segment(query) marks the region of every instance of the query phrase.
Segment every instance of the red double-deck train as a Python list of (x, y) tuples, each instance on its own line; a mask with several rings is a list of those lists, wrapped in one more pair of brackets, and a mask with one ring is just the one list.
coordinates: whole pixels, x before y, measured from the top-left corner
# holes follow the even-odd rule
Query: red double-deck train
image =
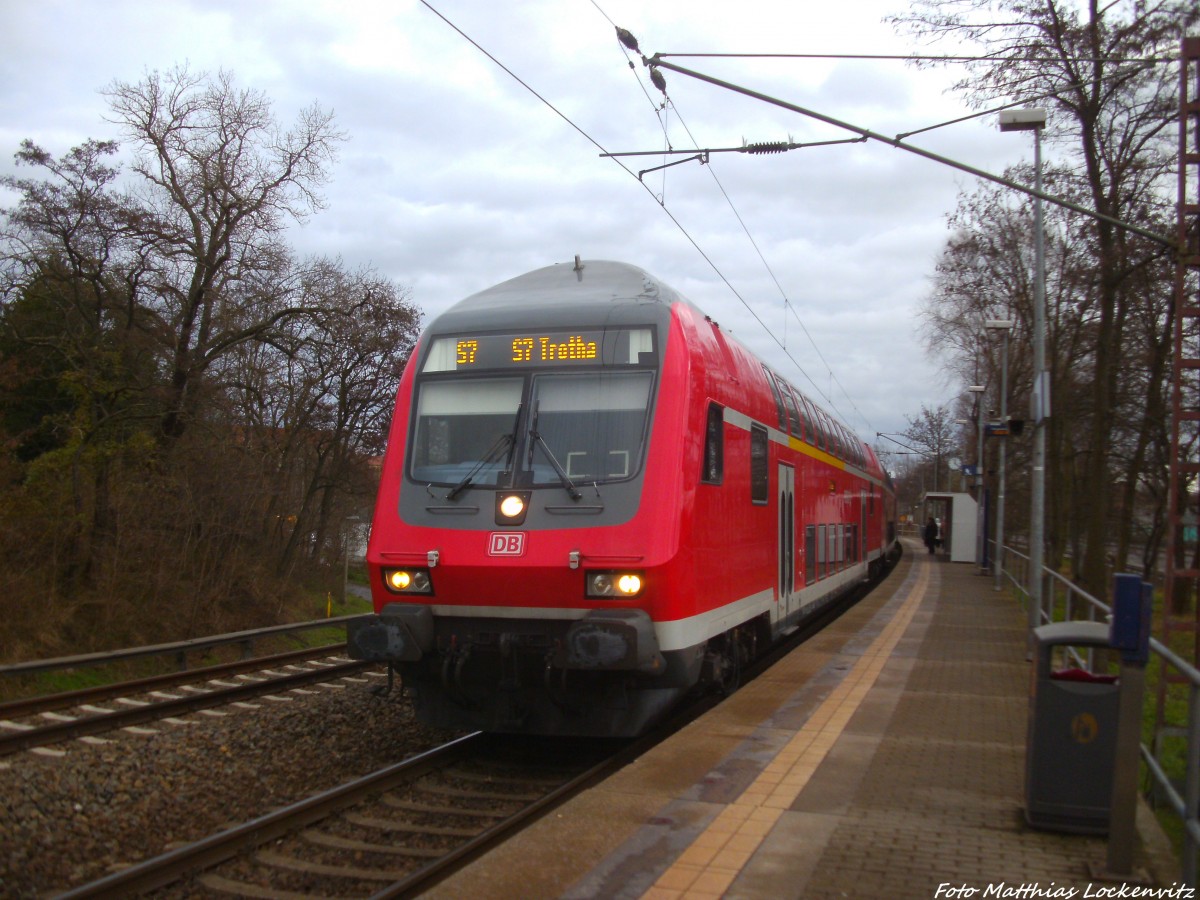
[(376, 612), (347, 629), (351, 657), (387, 662), (400, 674), (423, 722), (447, 727), (546, 734), (629, 735), (642, 731), (697, 685), (730, 685), (745, 660), (833, 599), (882, 570), (897, 552), (891, 482), (868, 446), (737, 343), (681, 295), (639, 268), (619, 262), (576, 260), (523, 275), (462, 300), (424, 332), (401, 379), (366, 558)]

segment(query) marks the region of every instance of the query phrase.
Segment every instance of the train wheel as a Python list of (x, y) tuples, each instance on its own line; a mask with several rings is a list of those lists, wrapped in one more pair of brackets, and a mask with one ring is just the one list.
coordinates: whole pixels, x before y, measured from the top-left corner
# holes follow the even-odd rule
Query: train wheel
[(753, 659), (757, 651), (757, 636), (753, 625), (748, 625), (737, 628), (710, 641), (706, 653), (704, 679), (723, 695), (728, 696), (740, 687), (744, 666)]

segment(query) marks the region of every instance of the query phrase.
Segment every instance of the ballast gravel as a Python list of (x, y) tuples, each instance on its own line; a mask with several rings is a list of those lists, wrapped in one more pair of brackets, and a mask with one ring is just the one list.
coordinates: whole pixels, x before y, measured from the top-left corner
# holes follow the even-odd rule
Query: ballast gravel
[(373, 695), (369, 688), (383, 679), (308, 688), (312, 693), (286, 693), (286, 700), (256, 699), (252, 708), (222, 707), (219, 715), (192, 714), (178, 724), (152, 723), (153, 734), (117, 732), (100, 736), (106, 743), (67, 742), (56, 746), (62, 757), (26, 752), (0, 759), (0, 896), (18, 898), (46, 896), (97, 879), (117, 869), (202, 838), (222, 828), (241, 823), (373, 771), (450, 740), (456, 734), (422, 726), (413, 717), (410, 704), (396, 692), (384, 698)]

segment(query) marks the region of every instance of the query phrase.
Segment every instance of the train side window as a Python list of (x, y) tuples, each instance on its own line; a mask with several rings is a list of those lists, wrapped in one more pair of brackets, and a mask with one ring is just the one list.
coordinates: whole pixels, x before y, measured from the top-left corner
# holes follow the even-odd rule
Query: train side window
[(770, 370), (763, 366), (764, 373), (774, 396), (777, 411), (778, 421), (778, 426), (781, 430), (785, 430), (787, 426), (787, 421), (784, 404), (779, 383), (777, 377)]
[(790, 433), (798, 438), (802, 438), (803, 432), (802, 430), (801, 419), (796, 400), (791, 390), (790, 386), (785, 383), (781, 385), (785, 404), (787, 408), (790, 429)]
[(819, 525), (817, 539), (817, 579), (824, 578), (828, 574), (827, 563), (827, 525)]
[(800, 415), (802, 419), (805, 430), (805, 436), (809, 443), (814, 443), (813, 428), (813, 423), (810, 408), (805, 404), (803, 395), (797, 391), (797, 396)]
[(835, 425), (831, 418), (827, 416), (826, 421), (827, 445), (827, 452), (836, 457), (840, 457), (841, 455), (839, 447), (840, 443)]
[(757, 504), (767, 504), (769, 496), (768, 433), (764, 426), (757, 424), (752, 424), (750, 438), (750, 462), (751, 502)]
[(714, 402), (710, 402), (708, 409), (705, 436), (705, 444), (701, 479), (703, 483), (718, 485), (723, 482), (723, 453), (724, 435), (723, 418), (724, 408)]
[(820, 438), (817, 437), (817, 428), (820, 427), (820, 420), (818, 420), (812, 402), (802, 394), (799, 399), (804, 403), (804, 407), (808, 412), (807, 420), (809, 425), (808, 436), (810, 444), (817, 446), (820, 442)]
[(829, 449), (827, 430), (828, 426), (827, 421), (822, 411), (818, 408), (814, 407), (816, 415), (816, 425), (818, 436), (817, 446), (824, 451)]
[(816, 567), (818, 555), (816, 525), (807, 525), (805, 531), (805, 583), (810, 584), (816, 580)]

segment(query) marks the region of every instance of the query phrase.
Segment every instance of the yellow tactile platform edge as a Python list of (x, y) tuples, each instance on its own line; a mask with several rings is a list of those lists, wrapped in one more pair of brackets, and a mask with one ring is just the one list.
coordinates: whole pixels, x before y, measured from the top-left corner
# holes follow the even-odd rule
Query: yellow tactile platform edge
[(925, 593), (930, 579), (928, 566), (921, 566), (917, 578), (899, 610), (840, 683), (758, 777), (734, 802), (725, 808), (643, 895), (643, 900), (667, 900), (686, 896), (690, 898), (722, 897), (783, 813), (791, 807), (875, 682), (909, 624)]

